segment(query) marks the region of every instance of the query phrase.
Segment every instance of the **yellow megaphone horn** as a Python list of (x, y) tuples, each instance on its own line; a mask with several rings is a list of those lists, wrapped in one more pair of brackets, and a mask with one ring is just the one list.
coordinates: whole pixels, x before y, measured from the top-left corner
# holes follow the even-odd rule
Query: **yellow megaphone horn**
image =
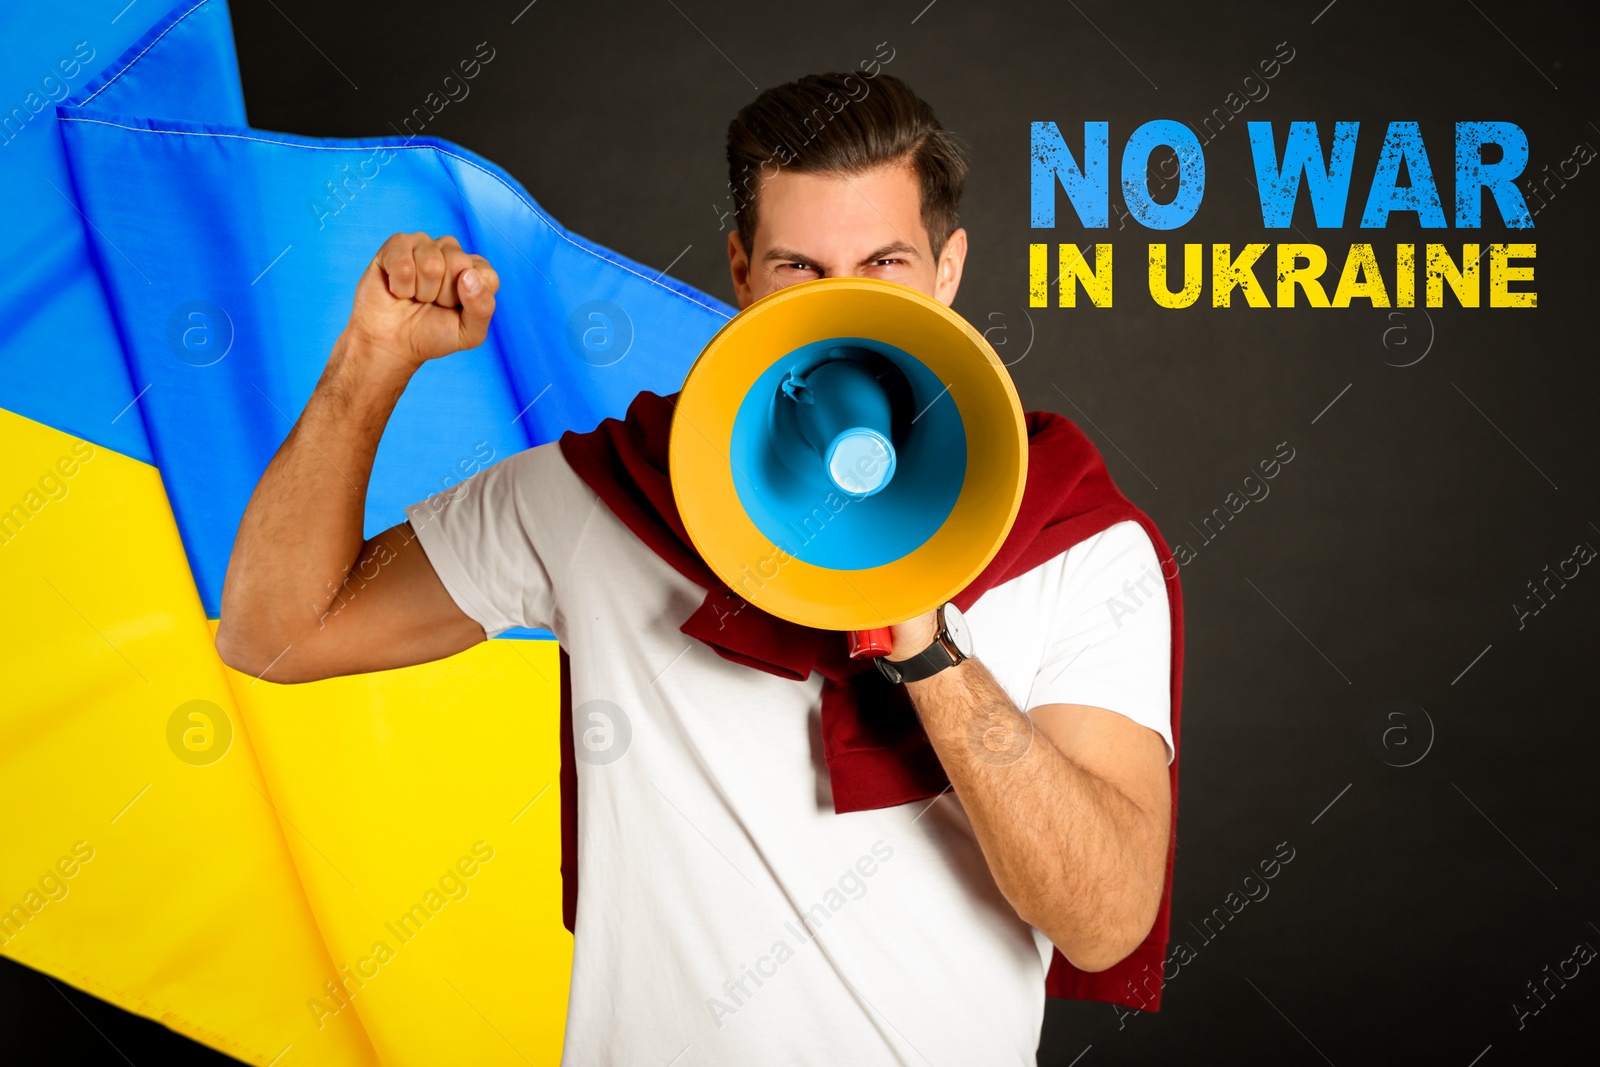
[(809, 627), (851, 632), (851, 655), (877, 655), (889, 651), (888, 627), (934, 610), (970, 583), (996, 554), (1016, 519), (1026, 479), (1027, 437), (1022, 409), (1008, 373), (987, 341), (962, 317), (918, 290), (874, 279), (835, 278), (790, 285), (755, 302), (728, 322), (704, 348), (683, 383), (670, 431), (670, 475), (680, 516), (699, 554), (734, 593), (774, 616)]

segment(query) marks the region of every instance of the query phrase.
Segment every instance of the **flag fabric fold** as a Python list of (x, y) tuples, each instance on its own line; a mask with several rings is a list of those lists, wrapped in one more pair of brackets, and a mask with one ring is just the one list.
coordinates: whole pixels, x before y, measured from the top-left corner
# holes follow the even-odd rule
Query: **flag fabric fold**
[(495, 264), (503, 284), (488, 342), (423, 368), (397, 408), (375, 462), (364, 525), (369, 535), (403, 520), (402, 509), (513, 453), (619, 414), (640, 389), (672, 391), (731, 307), (561, 227), (499, 166), (437, 138), (316, 139), (248, 127), (226, 3), (187, 0), (142, 30), (120, 3), (72, 15), (7, 12), (8, 70), (41, 86), (0, 129), (0, 184), (14, 204), (36, 204), (3, 239), (23, 270), (0, 280), (0, 438), (0, 571), (12, 610), (0, 624), (15, 701), (0, 711), (0, 799), (15, 816), (0, 861), (0, 952), (249, 1063), (549, 1062), (559, 1056), (572, 942), (561, 926), (558, 813), (559, 667), (554, 642), (523, 631), (435, 664), (305, 685), (273, 686), (223, 667), (212, 644), (232, 537), (254, 485), (306, 401), (347, 315), (359, 273), (391, 232), (450, 233)]

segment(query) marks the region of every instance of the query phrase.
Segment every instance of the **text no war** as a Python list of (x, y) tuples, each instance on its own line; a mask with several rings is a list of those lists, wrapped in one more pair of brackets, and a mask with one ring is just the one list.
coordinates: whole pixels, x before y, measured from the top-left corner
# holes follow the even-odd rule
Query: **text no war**
[[(1308, 192), (1316, 227), (1326, 229), (1344, 226), (1362, 124), (1352, 121), (1334, 122), (1326, 150), (1317, 122), (1291, 121), (1280, 152), (1272, 122), (1252, 121), (1246, 124), (1262, 221), (1265, 228), (1289, 229), (1302, 184)], [(1206, 190), (1207, 160), (1199, 138), (1188, 126), (1168, 118), (1140, 124), (1128, 137), (1120, 158), (1120, 191), (1129, 216), (1148, 229), (1171, 230), (1187, 224), (1199, 210)], [(1064, 192), (1082, 227), (1092, 229), (1110, 226), (1111, 179), (1110, 123), (1088, 121), (1075, 153), (1054, 121), (1031, 123), (1030, 222), (1035, 230), (1056, 227), (1058, 190)], [(1530, 159), (1528, 137), (1518, 124), (1501, 121), (1462, 121), (1454, 123), (1454, 227), (1480, 227), (1486, 193), (1508, 228), (1531, 228), (1534, 220), (1516, 183)], [(1414, 120), (1389, 122), (1368, 181), (1359, 226), (1364, 229), (1385, 227), (1393, 214), (1413, 215), (1420, 228), (1449, 227), (1422, 130)]]

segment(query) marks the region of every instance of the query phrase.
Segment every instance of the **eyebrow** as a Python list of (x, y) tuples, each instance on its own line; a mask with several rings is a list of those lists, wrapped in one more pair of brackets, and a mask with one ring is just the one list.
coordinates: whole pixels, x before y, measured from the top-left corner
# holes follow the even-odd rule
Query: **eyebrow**
[[(914, 245), (897, 241), (878, 248), (862, 259), (858, 265), (864, 265), (894, 254), (909, 255), (920, 259), (920, 252)], [(780, 247), (769, 250), (763, 258), (763, 262), (785, 261), (814, 262), (812, 258), (795, 250)]]

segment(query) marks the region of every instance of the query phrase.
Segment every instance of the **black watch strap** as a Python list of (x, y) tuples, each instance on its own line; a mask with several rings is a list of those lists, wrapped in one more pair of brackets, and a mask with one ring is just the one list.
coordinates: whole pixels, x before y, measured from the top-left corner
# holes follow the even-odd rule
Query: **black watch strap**
[(881, 674), (892, 683), (910, 682), (923, 680), (959, 662), (958, 658), (952, 656), (940, 635), (936, 635), (931, 644), (924, 650), (904, 660), (892, 662), (885, 655), (874, 660)]

